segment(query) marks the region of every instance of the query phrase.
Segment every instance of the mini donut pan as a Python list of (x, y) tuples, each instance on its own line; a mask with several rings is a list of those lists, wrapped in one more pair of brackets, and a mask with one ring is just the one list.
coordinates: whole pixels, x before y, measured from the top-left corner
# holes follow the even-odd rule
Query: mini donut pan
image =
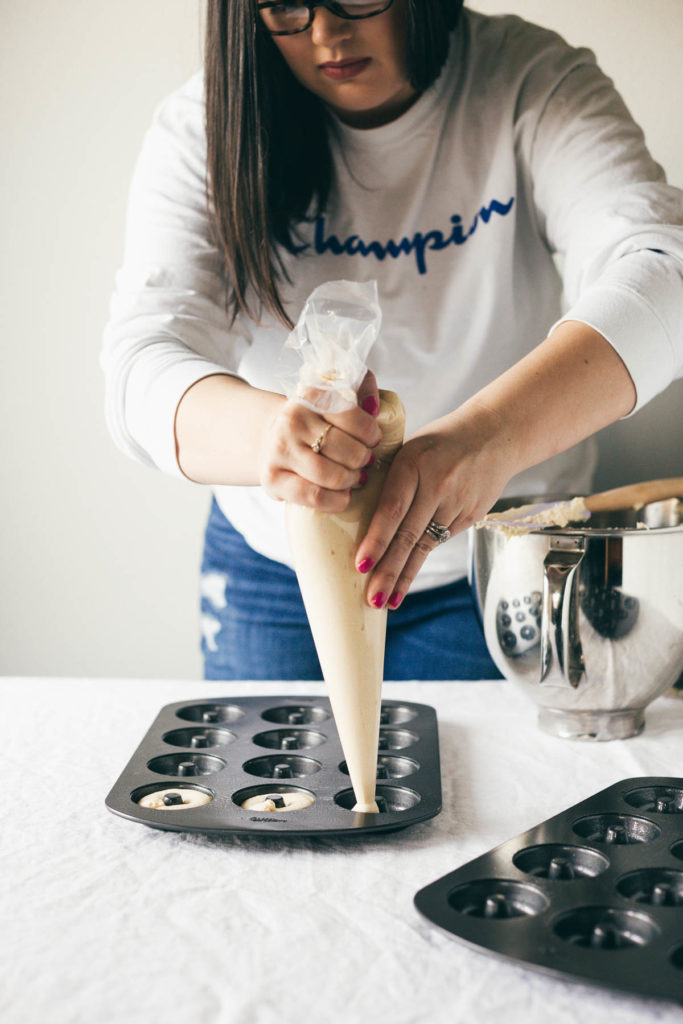
[[(379, 742), (377, 786), (378, 815), (353, 812), (355, 801), (329, 701), (321, 697), (245, 697), (178, 702), (163, 707), (105, 801), (109, 810), (128, 819), (159, 829), (187, 832), (274, 835), (335, 835), (387, 832), (433, 818), (441, 810), (441, 785), (436, 711), (427, 705), (397, 701), (382, 701)], [(270, 797), (275, 805), (297, 792), (313, 802), (301, 809), (247, 810), (240, 805), (251, 797)], [(140, 806), (139, 799), (162, 790), (169, 791), (163, 809)], [(192, 807), (180, 803), (198, 792), (210, 796), (209, 803)]]
[(683, 1002), (683, 778), (637, 777), (615, 784), (448, 874), (417, 892), (415, 906), (427, 919), (471, 946), (543, 972), (647, 996)]

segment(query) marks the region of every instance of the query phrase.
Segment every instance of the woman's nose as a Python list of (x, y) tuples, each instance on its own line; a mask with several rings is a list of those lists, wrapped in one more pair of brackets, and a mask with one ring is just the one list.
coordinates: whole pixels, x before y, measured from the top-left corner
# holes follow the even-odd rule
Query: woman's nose
[(315, 6), (313, 14), (313, 20), (311, 28), (311, 37), (314, 45), (325, 46), (330, 46), (337, 42), (341, 41), (350, 37), (353, 31), (353, 22), (336, 16), (324, 6)]

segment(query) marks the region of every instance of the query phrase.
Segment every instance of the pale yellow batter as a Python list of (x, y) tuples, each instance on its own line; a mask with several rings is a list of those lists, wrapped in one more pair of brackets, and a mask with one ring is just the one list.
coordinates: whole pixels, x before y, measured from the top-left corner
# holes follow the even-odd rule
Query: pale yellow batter
[(405, 416), (401, 402), (394, 393), (380, 391), (380, 410), (378, 420), (383, 436), (365, 485), (352, 493), (351, 503), (343, 513), (324, 513), (310, 508), (293, 505), (287, 505), (287, 529), (296, 571), (356, 800), (355, 811), (378, 813), (378, 808), (374, 800), (387, 611), (369, 607), (365, 598), (369, 578), (358, 572), (354, 563), (355, 553), (374, 513), (391, 460), (402, 444)]
[(588, 513), (583, 497), (576, 497), (567, 501), (559, 501), (546, 508), (539, 510), (537, 505), (524, 505), (497, 513), (490, 513), (475, 525), (479, 528), (486, 526), (495, 526), (501, 528), (505, 534), (523, 533), (547, 527), (562, 528), (573, 522), (585, 521)]
[[(153, 809), (158, 809), (166, 811), (181, 810), (204, 805), (211, 802), (212, 798), (210, 794), (200, 790), (184, 788), (168, 788), (148, 793), (137, 801), (140, 806)], [(164, 803), (164, 797), (171, 794), (182, 796), (182, 803)]]
[(241, 803), (241, 807), (245, 809), (271, 813), (276, 812), (295, 811), (311, 805), (314, 801), (314, 797), (310, 794), (298, 791), (280, 793), (262, 794), (249, 798)]

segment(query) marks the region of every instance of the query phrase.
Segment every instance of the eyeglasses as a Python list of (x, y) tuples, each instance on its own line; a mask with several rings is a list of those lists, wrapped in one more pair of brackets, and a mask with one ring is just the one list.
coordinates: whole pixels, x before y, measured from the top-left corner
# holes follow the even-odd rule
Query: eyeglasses
[(271, 35), (289, 35), (306, 31), (312, 25), (315, 7), (324, 7), (337, 17), (349, 20), (359, 20), (377, 16), (391, 7), (394, 0), (346, 0), (342, 3), (326, 0), (318, 3), (300, 2), (283, 3), (269, 0), (257, 4), (264, 26)]

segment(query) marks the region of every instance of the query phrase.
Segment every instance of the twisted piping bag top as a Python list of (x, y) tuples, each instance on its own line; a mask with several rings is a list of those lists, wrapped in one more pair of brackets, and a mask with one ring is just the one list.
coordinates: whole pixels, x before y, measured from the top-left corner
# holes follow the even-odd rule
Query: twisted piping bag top
[(327, 282), (316, 288), (306, 302), (295, 327), (288, 337), (284, 347), (298, 351), (301, 361), (296, 378), (283, 381), (287, 396), (324, 415), (341, 412), (357, 405), (357, 393), (367, 370), (368, 355), (379, 333), (381, 318), (376, 281), (356, 282), (340, 280)]

